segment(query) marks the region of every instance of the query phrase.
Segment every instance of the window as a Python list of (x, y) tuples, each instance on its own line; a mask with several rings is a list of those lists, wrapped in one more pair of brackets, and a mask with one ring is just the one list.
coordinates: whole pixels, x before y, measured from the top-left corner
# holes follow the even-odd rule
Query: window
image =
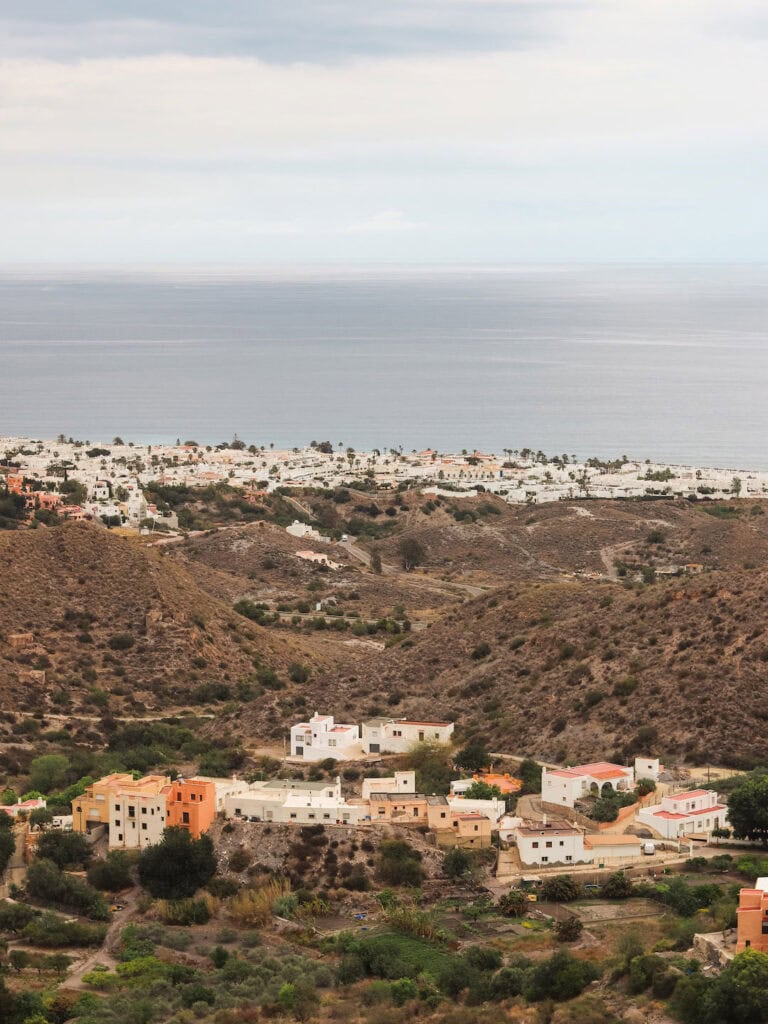
[(241, 808), (235, 808), (234, 811), (235, 816), (241, 816), (242, 812)]
[(313, 813), (309, 813), (308, 815), (308, 819), (310, 820), (314, 820), (315, 818), (315, 814)]
[(474, 830), (476, 833), (479, 829), (479, 826), (477, 825), (474, 826)]
[(323, 819), (326, 820), (330, 820), (330, 814), (328, 813), (324, 813), (323, 815)]
[(182, 815), (182, 823), (185, 824), (189, 824), (189, 812), (183, 812)]
[(115, 826), (119, 827), (121, 824), (121, 820), (119, 819), (115, 819), (115, 823), (114, 821)]
[(118, 841), (121, 842), (123, 841), (123, 835), (124, 834), (120, 833), (117, 838), (118, 838)]
[(546, 841), (545, 843), (545, 847), (548, 848), (552, 848), (553, 844), (552, 841)]
[(295, 820), (297, 816), (296, 813), (290, 813), (290, 819)]
[(197, 800), (196, 799), (196, 795), (193, 793), (191, 794), (190, 795), (190, 799), (193, 801)]
[(147, 809), (146, 807), (142, 807), (141, 809), (141, 813), (144, 815), (148, 814), (147, 813)]
[(542, 856), (541, 861), (543, 863), (547, 863), (549, 862), (549, 858), (546, 856)]
[(143, 822), (141, 828), (142, 826), (142, 830), (145, 831), (147, 830), (147, 823), (145, 822)]
[(568, 863), (572, 862), (572, 856), (568, 855), (565, 856), (565, 861)]
[(446, 812), (441, 812), (440, 817), (443, 819), (447, 818), (446, 817)]
[(134, 818), (135, 816), (135, 807), (133, 806), (129, 806), (128, 809), (128, 817), (130, 818)]
[(413, 809), (413, 816), (418, 816), (419, 811), (418, 807), (414, 806)]
[(560, 840), (562, 841), (559, 841), (559, 846), (562, 847), (564, 846), (564, 841)]
[(538, 841), (534, 841), (533, 843), (532, 841), (532, 848), (534, 849), (538, 849), (539, 847), (539, 843)]
[(82, 808), (83, 807), (79, 806), (76, 808), (76, 812), (78, 813), (82, 813)]

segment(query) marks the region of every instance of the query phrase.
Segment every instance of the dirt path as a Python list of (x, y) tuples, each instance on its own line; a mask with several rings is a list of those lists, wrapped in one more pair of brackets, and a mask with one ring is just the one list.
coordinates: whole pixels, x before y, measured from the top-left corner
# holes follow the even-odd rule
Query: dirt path
[(615, 558), (618, 553), (633, 546), (635, 542), (634, 540), (606, 546), (600, 549), (600, 557), (605, 567), (607, 576), (614, 581), (618, 581), (619, 578), (615, 563)]
[(118, 898), (124, 906), (122, 910), (113, 912), (104, 942), (98, 949), (88, 953), (85, 958), (77, 963), (60, 987), (64, 988), (93, 991), (83, 982), (82, 978), (99, 964), (114, 970), (118, 962), (116, 955), (122, 929), (127, 925), (135, 909), (140, 890), (135, 888), (125, 894), (121, 894)]

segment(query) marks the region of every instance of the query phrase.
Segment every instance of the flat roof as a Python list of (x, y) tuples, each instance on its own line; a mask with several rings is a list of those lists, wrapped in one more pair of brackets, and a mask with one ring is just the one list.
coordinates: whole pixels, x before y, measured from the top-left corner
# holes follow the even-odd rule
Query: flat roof
[(260, 789), (266, 789), (271, 790), (288, 788), (289, 789), (309, 791), (319, 791), (336, 785), (327, 781), (310, 781), (290, 779), (285, 780), (279, 779), (274, 779), (263, 783), (257, 783), (251, 791), (255, 793)]
[(427, 726), (447, 727), (454, 724), (453, 722), (445, 721), (420, 721), (404, 719), (396, 719), (393, 724), (404, 725)]
[(624, 845), (639, 845), (645, 841), (638, 836), (626, 835), (614, 835), (610, 834), (602, 835), (597, 834), (593, 835), (585, 835), (585, 844), (592, 847), (599, 846)]
[(369, 795), (371, 800), (406, 801), (426, 801), (427, 799), (423, 794), (409, 793), (390, 793), (386, 792), (382, 793), (377, 792), (373, 792)]

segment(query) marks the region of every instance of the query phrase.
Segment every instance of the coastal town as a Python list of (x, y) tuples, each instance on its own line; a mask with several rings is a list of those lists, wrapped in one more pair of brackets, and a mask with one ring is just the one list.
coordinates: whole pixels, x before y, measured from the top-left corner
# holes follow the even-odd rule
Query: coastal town
[[(273, 828), (286, 828), (298, 836), (317, 828), (337, 836), (410, 835), (446, 853), (456, 849), (470, 855), (493, 851), (492, 874), (487, 883), (498, 896), (522, 891), (528, 906), (537, 902), (549, 879), (562, 879), (567, 871), (595, 892), (617, 878), (642, 879), (722, 857), (721, 841), (734, 843), (727, 805), (713, 788), (696, 788), (652, 757), (637, 756), (632, 764), (601, 762), (561, 766), (535, 765), (539, 782), (534, 791), (513, 773), (490, 766), (458, 772), (445, 795), (417, 791), (415, 769), (392, 767), (386, 775), (386, 765), (403, 765), (421, 749), (462, 755), (452, 744), (454, 723), (377, 717), (358, 724), (337, 723), (332, 716), (317, 713), (291, 727), (290, 750), (271, 778), (191, 776), (115, 772), (96, 780), (83, 780), (72, 796), (70, 814), (50, 814), (45, 795), (28, 795), (2, 808), (16, 835), (17, 854), (10, 871), (22, 879), (46, 833), (79, 833), (100, 856), (117, 851), (140, 852), (163, 842), (167, 829), (179, 829), (197, 842), (214, 828), (237, 829), (243, 848), (257, 856)], [(693, 936), (696, 949), (721, 967), (746, 949), (768, 950), (763, 921), (768, 903), (768, 879), (762, 877), (739, 890), (735, 929)], [(590, 816), (598, 803), (617, 801), (607, 821)]]
[(506, 449), (497, 454), (465, 450), (460, 453), (440, 453), (431, 449), (409, 452), (399, 449), (363, 451), (326, 441), (292, 449), (247, 445), (237, 438), (215, 446), (180, 440), (175, 444), (134, 444), (117, 437), (110, 442), (79, 441), (62, 436), (50, 441), (8, 436), (0, 437), (0, 479), (11, 493), (23, 497), (31, 516), (37, 510), (65, 519), (90, 520), (131, 528), (176, 530), (180, 524), (172, 512), (146, 499), (144, 489), (150, 482), (173, 487), (206, 487), (223, 484), (241, 491), (245, 500), (257, 503), (263, 494), (311, 487), (336, 488), (356, 480), (381, 489), (418, 488), (426, 495), (460, 498), (490, 493), (514, 505), (595, 499), (628, 499), (681, 498), (691, 500), (768, 499), (768, 473), (727, 468), (684, 466), (625, 458), (580, 460), (569, 454), (550, 456), (528, 449)]

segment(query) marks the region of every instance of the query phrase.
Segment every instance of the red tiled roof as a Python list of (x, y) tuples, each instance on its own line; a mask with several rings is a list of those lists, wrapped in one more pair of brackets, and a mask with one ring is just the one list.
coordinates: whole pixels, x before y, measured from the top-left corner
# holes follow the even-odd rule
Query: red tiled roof
[(699, 789), (695, 790), (689, 791), (673, 796), (669, 797), (670, 800), (675, 801), (681, 801), (707, 795), (712, 791), (706, 790)]

